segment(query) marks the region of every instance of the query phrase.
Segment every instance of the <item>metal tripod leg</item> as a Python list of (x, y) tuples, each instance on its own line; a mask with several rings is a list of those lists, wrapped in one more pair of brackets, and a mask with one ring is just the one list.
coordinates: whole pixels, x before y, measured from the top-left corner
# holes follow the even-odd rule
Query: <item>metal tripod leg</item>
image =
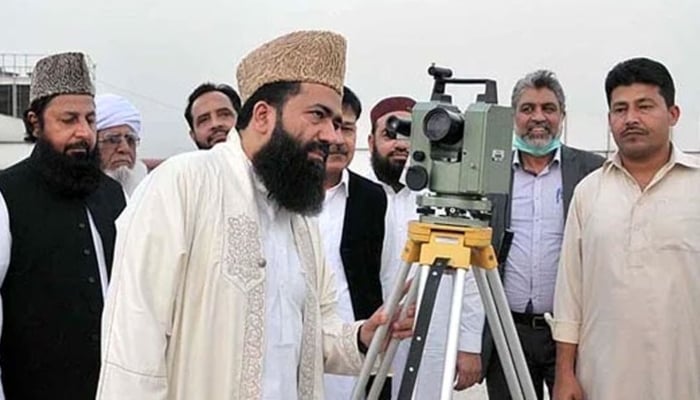
[(515, 400), (533, 400), (537, 398), (524, 355), (507, 302), (500, 277), (496, 269), (486, 270), (474, 267), (473, 272), (477, 283), (489, 324), (511, 396)]
[(398, 398), (401, 399), (409, 399), (413, 394), (419, 369), (432, 315), (438, 289), (444, 270), (448, 265), (449, 259), (445, 258), (436, 258), (433, 264), (427, 281), (425, 287), (418, 312), (414, 331), (414, 335), (411, 341), (408, 357), (401, 383)]
[[(421, 267), (418, 282), (414, 279), (406, 304), (410, 304), (415, 295), (419, 297), (416, 323), (399, 395), (400, 400), (410, 399), (413, 395), (420, 361), (441, 277), (446, 266), (457, 270), (450, 314), (448, 342), (445, 365), (441, 390), (442, 399), (450, 399), (452, 390), (463, 292), (464, 275), (471, 264), (491, 329), (511, 394), (515, 400), (535, 400), (536, 396), (523, 353), (496, 267), (498, 263), (491, 244), (492, 232), (490, 228), (467, 227), (416, 222), (410, 222), (409, 227), (409, 240), (404, 250), (403, 257), (407, 262), (401, 270), (387, 304), (387, 313), (394, 315), (412, 261), (428, 264)], [(367, 381), (387, 332), (387, 326), (381, 326), (377, 331), (372, 340), (360, 377), (353, 391), (353, 400), (362, 400)], [(391, 343), (390, 352), (382, 359), (382, 370), (378, 376), (381, 383), (372, 388), (371, 399), (376, 400), (393, 358), (397, 343)]]
[[(353, 390), (351, 399), (356, 400), (363, 400), (365, 393), (365, 389), (376, 360), (381, 350), (381, 347), (385, 340), (388, 330), (388, 323), (378, 327), (369, 346), (360, 374)], [(411, 262), (406, 262), (400, 269), (393, 288), (386, 305), (385, 311), (389, 317), (394, 315), (403, 294), (406, 279), (411, 267)]]
[(452, 398), (459, 340), (459, 335), (461, 316), (463, 301), (466, 270), (462, 268), (458, 268), (454, 274), (453, 279), (453, 287), (449, 318), (448, 333), (447, 341), (445, 349), (445, 359), (443, 369), (443, 373), (441, 391), (441, 400), (448, 400)]
[[(387, 377), (397, 350), (401, 342), (399, 339), (392, 339), (385, 352), (369, 393), (366, 400), (376, 400), (378, 399)], [(410, 288), (403, 303), (400, 314), (400, 319), (404, 319), (407, 315), (408, 310), (410, 307), (416, 300), (420, 283), (420, 279), (417, 277), (412, 280)]]

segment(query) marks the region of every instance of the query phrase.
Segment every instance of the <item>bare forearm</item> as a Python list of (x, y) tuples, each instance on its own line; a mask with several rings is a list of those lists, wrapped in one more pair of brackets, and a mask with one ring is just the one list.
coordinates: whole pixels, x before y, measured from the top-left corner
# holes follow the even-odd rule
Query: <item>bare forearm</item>
[(578, 344), (558, 342), (556, 344), (556, 373), (558, 376), (567, 375), (574, 375), (575, 371), (575, 364)]
[(556, 354), (556, 367), (553, 399), (558, 400), (584, 400), (584, 392), (575, 375), (575, 366), (577, 351), (577, 344), (573, 344), (561, 342), (557, 342)]

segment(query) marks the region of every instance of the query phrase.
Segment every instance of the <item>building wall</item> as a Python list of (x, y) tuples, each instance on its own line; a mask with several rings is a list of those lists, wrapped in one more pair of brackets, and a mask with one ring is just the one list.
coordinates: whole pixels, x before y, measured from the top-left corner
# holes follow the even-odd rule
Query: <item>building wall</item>
[(31, 152), (32, 144), (24, 142), (24, 125), (21, 119), (0, 115), (0, 169), (6, 168), (11, 165), (24, 158)]

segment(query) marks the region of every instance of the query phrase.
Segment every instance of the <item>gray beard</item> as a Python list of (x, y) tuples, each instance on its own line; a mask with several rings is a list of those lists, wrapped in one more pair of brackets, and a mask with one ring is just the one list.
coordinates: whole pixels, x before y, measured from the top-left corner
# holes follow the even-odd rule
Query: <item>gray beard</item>
[(126, 166), (122, 166), (112, 170), (105, 170), (104, 173), (121, 184), (122, 187), (127, 194), (131, 196), (134, 190), (147, 174), (147, 168), (143, 163), (137, 160), (132, 169)]

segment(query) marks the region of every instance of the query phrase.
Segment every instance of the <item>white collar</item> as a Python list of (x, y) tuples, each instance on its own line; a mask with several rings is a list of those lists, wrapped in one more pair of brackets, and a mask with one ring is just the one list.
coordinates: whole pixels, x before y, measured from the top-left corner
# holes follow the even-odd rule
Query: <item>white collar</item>
[(338, 191), (341, 190), (345, 198), (349, 197), (349, 173), (347, 168), (344, 168), (341, 173), (341, 178), (339, 182), (334, 186), (326, 190), (326, 193)]
[[(700, 168), (700, 159), (697, 157), (683, 152), (671, 141), (671, 153), (667, 165), (672, 165), (679, 164), (689, 168)], [(613, 165), (620, 169), (624, 169), (618, 149), (609, 160), (608, 158), (604, 163), (604, 165)]]
[(383, 187), (387, 195), (391, 196), (396, 195), (402, 192), (407, 191), (411, 191), (406, 184), (405, 177), (408, 169), (408, 165), (409, 161), (407, 160), (406, 164), (398, 181), (404, 185), (397, 193), (393, 188), (393, 187), (378, 179), (373, 169), (370, 169), (368, 175), (367, 173), (366, 178), (378, 184)]
[(265, 213), (271, 221), (282, 208), (275, 202), (269, 198), (269, 191), (255, 171), (251, 160), (246, 156), (246, 162), (248, 166), (250, 176), (254, 191), (255, 198), (258, 199), (257, 203), (263, 209), (258, 211)]
[[(516, 149), (514, 149), (513, 159), (512, 162), (513, 166), (518, 166), (518, 168), (521, 164), (520, 157), (520, 150)], [(555, 161), (557, 164), (561, 164), (561, 146), (556, 149), (554, 156), (550, 164), (553, 164)]]

